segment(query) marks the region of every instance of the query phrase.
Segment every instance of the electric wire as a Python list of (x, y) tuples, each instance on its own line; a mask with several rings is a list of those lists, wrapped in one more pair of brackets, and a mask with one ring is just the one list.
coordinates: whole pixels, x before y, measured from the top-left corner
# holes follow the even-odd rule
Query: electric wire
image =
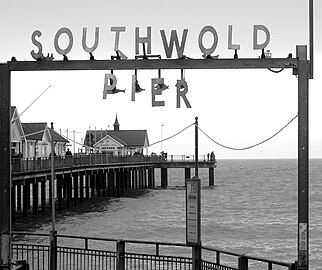
[(20, 118), (23, 113), (28, 109), (42, 96), (52, 85), (49, 85), (35, 100), (24, 109), (22, 113), (15, 118), (12, 122), (12, 124), (19, 118)]
[(274, 73), (279, 73), (283, 71), (285, 69), (283, 68), (282, 68), (278, 70), (274, 70), (270, 68), (267, 69)]
[(271, 136), (264, 140), (258, 143), (245, 147), (239, 148), (227, 146), (218, 142), (213, 139), (207, 134), (198, 126), (197, 126), (200, 131), (207, 137), (216, 144), (224, 148), (231, 150), (238, 150), (236, 151), (247, 150), (256, 147), (270, 140), (276, 136), (280, 133), (295, 120), (298, 116), (298, 114), (296, 114), (291, 120), (278, 131)]
[[(97, 149), (99, 148), (92, 147), (78, 142), (62, 134), (61, 134), (55, 130), (56, 132), (60, 134), (60, 136), (61, 136), (67, 140), (71, 141), (69, 142), (73, 142), (73, 143), (78, 145), (89, 149), (94, 149), (92, 150)], [(79, 133), (81, 133), (80, 131)]]
[(45, 132), (47, 130), (40, 130), (42, 131), (32, 132), (34, 133), (25, 134), (21, 136), (17, 137), (20, 139), (28, 136), (34, 135)]
[[(279, 130), (271, 136), (264, 140), (252, 145), (246, 147), (242, 147), (240, 148), (228, 146), (221, 143), (220, 143), (212, 138), (204, 131), (197, 125), (197, 128), (209, 139), (216, 144), (224, 148), (231, 150), (235, 150), (239, 151), (246, 150), (256, 147), (272, 139), (280, 133), (295, 120), (298, 116), (298, 114), (296, 114), (290, 121)], [(160, 140), (141, 148), (142, 149), (149, 147), (154, 145), (171, 139), (177, 136), (192, 126), (196, 125), (197, 124), (193, 123), (184, 128), (178, 132), (164, 139)], [(62, 134), (56, 130), (54, 130), (54, 131), (65, 139), (78, 145), (90, 149), (97, 149), (94, 147), (92, 147), (78, 142)], [(49, 129), (43, 130), (23, 135), (19, 137), (25, 137), (45, 132), (45, 131)]]
[[(148, 146), (147, 147), (153, 146), (154, 145), (168, 140), (171, 139), (180, 134), (184, 131), (191, 127), (192, 126), (196, 124), (194, 123), (193, 123), (189, 125), (180, 131), (175, 134), (171, 136), (161, 140), (153, 143)], [(145, 148), (146, 148), (146, 147), (142, 147), (142, 149)]]

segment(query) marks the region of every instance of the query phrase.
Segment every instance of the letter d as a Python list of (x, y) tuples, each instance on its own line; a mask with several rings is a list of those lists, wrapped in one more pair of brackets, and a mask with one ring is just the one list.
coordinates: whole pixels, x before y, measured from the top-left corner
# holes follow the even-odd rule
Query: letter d
[[(269, 44), (270, 40), (270, 33), (268, 29), (268, 28), (263, 25), (254, 25), (253, 38), (253, 46), (254, 50), (259, 50), (263, 49)], [(263, 31), (266, 35), (266, 39), (264, 43), (260, 44), (258, 44), (258, 32), (259, 30)]]

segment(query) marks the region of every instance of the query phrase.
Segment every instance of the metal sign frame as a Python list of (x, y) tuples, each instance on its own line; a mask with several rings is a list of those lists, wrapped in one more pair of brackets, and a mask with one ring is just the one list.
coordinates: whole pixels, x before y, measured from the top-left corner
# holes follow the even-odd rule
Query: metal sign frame
[(153, 59), (131, 60), (81, 60), (59, 61), (10, 61), (4, 64), (0, 64), (0, 163), (2, 168), (0, 172), (0, 259), (3, 265), (10, 264), (10, 255), (11, 211), (7, 211), (10, 207), (11, 176), (10, 151), (11, 140), (10, 135), (10, 110), (11, 102), (10, 98), (11, 90), (11, 71), (50, 71), (73, 70), (113, 70), (180, 69), (271, 69), (278, 68), (293, 69), (293, 74), (298, 75), (298, 190), (298, 259), (299, 269), (308, 269), (308, 257), (309, 251), (308, 238), (308, 230), (303, 233), (303, 228), (309, 228), (308, 219), (308, 182), (309, 178), (308, 169), (308, 153), (309, 149), (308, 140), (308, 81), (311, 76), (311, 71), (310, 61), (307, 60), (307, 46), (297, 46), (296, 50), (297, 54), (296, 58), (238, 59)]

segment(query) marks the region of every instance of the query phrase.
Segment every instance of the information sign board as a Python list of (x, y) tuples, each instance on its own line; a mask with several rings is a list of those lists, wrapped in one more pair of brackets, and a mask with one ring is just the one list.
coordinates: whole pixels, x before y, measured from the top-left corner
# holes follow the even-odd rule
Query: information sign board
[(201, 241), (200, 237), (201, 231), (200, 224), (201, 226), (200, 218), (201, 220), (200, 213), (201, 205), (200, 182), (200, 178), (195, 177), (191, 179), (186, 179), (186, 240), (187, 244), (194, 245), (200, 245)]

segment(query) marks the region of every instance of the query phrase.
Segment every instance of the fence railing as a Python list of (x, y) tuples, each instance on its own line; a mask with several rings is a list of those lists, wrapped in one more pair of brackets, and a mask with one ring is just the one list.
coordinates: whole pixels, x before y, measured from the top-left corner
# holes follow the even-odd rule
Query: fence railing
[[(220, 270), (277, 269), (292, 270), (296, 269), (295, 263), (290, 263), (270, 260), (222, 250), (201, 246), (193, 247), (186, 244), (178, 243), (128, 240), (121, 240), (101, 238), (51, 234), (56, 237), (55, 241), (49, 241), (50, 236), (45, 234), (38, 234), (18, 232), (13, 232), (12, 247), (12, 252), (13, 260), (19, 261), (25, 260), (30, 269), (40, 270), (41, 269), (48, 269), (52, 270), (61, 269), (79, 269), (90, 270), (94, 269), (137, 270), (141, 269), (152, 270), (166, 269), (173, 270), (193, 270), (191, 269)], [(27, 242), (20, 238), (27, 234), (29, 239), (34, 237), (36, 243)], [(196, 248), (200, 249), (201, 259), (191, 255)], [(51, 246), (49, 243), (57, 243), (57, 246)], [(42, 243), (47, 241), (48, 245)]]
[[(113, 156), (102, 154), (78, 154), (73, 156), (61, 157), (54, 157), (54, 165), (55, 169), (70, 168), (74, 167), (87, 166), (99, 165), (108, 164), (133, 163), (153, 163), (162, 161), (160, 156), (146, 156), (142, 155), (122, 156)], [(12, 159), (11, 162), (12, 173), (20, 173), (38, 171), (45, 171), (51, 169), (51, 159), (47, 157), (36, 157), (38, 158), (18, 159)]]
[[(168, 155), (166, 159), (163, 159), (163, 161), (174, 162), (178, 161), (179, 162), (195, 162), (195, 155)], [(198, 155), (198, 161), (203, 162), (208, 162), (206, 161), (212, 162), (216, 162), (216, 161), (215, 157), (211, 157), (208, 155)]]
[[(195, 155), (170, 155), (164, 156), (150, 155), (142, 155), (120, 156), (114, 156), (103, 154), (77, 154), (72, 156), (58, 157), (54, 157), (54, 165), (55, 169), (73, 168), (76, 167), (109, 164), (136, 163), (149, 163), (172, 162), (195, 162)], [(14, 158), (11, 161), (12, 174), (18, 173), (22, 173), (38, 171), (47, 171), (51, 169), (51, 159), (48, 157), (38, 157), (34, 158), (30, 158), (26, 159)], [(199, 155), (197, 160), (203, 162), (207, 161), (212, 162), (216, 162), (215, 159), (210, 159), (210, 157), (206, 155)]]

